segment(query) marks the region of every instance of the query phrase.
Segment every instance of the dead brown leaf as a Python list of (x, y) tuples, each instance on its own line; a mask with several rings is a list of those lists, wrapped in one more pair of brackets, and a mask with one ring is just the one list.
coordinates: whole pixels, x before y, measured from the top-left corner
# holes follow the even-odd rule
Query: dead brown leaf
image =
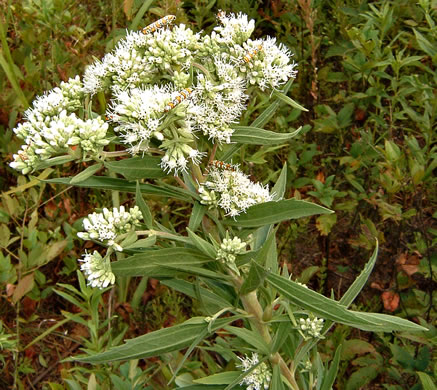
[(395, 292), (391, 291), (386, 291), (381, 294), (381, 298), (385, 309), (392, 312), (396, 310), (398, 308), (400, 299), (399, 295)]
[(25, 295), (30, 291), (31, 291), (34, 285), (34, 272), (23, 277), (18, 283), (12, 296), (12, 300), (14, 304), (16, 303)]

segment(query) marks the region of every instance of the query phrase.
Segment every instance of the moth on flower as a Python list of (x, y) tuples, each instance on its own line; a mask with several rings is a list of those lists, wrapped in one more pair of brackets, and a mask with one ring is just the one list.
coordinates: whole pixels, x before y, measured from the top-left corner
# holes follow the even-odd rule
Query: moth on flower
[(208, 170), (212, 167), (224, 169), (231, 171), (235, 171), (237, 168), (238, 167), (228, 163), (218, 160), (212, 160), (208, 165)]
[(167, 112), (174, 108), (179, 104), (186, 99), (191, 95), (193, 91), (192, 89), (187, 87), (178, 93), (178, 95), (170, 102), (165, 106), (164, 111), (165, 112)]
[(241, 62), (242, 63), (249, 63), (259, 52), (263, 50), (263, 47), (260, 43), (254, 50), (247, 53), (243, 58)]
[(142, 33), (145, 35), (151, 33), (152, 33), (163, 27), (171, 24), (176, 18), (176, 16), (172, 15), (168, 15), (151, 24), (147, 26), (142, 29)]

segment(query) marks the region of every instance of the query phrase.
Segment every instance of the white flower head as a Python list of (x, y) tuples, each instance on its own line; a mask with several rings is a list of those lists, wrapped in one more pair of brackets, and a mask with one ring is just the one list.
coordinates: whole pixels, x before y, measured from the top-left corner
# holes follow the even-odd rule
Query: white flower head
[[(269, 389), (272, 376), (271, 370), (268, 368), (267, 364), (263, 362), (260, 365), (259, 362), (258, 353), (253, 353), (251, 358), (247, 355), (243, 358), (239, 358), (241, 362), (241, 365), (237, 365), (245, 372), (250, 371), (239, 384), (243, 385), (247, 385), (247, 390), (265, 390)], [(252, 368), (258, 364), (256, 368), (252, 369)]]
[(299, 322), (299, 327), (302, 332), (305, 336), (305, 337), (312, 338), (323, 338), (321, 332), (323, 328), (324, 320), (313, 316), (314, 317), (309, 317), (305, 319), (300, 317)]
[(123, 205), (118, 208), (113, 208), (113, 212), (104, 207), (101, 213), (94, 212), (94, 213), (88, 215), (83, 221), (85, 232), (79, 232), (77, 237), (87, 240), (91, 239), (99, 241), (118, 251), (122, 250), (121, 246), (116, 241), (117, 237), (130, 231), (134, 227), (139, 225), (142, 218), (141, 212), (137, 206), (126, 211)]
[(291, 78), (295, 78), (297, 73), (296, 66), (297, 64), (293, 62), (290, 63), (291, 55), (290, 51), (282, 44), (276, 45), (276, 38), (267, 37), (261, 40), (249, 40), (242, 45), (245, 54), (241, 57), (241, 52), (236, 54), (240, 56), (239, 61), (240, 65), (239, 70), (245, 75), (248, 85), (258, 85), (261, 90), (268, 88), (276, 89), (287, 82)]
[[(250, 207), (256, 204), (272, 201), (273, 197), (269, 193), (268, 187), (256, 182), (252, 182), (245, 174), (240, 171), (238, 167), (233, 166), (230, 168), (226, 166), (211, 166), (207, 179), (199, 188), (199, 192), (201, 195), (201, 203), (222, 208), (228, 216), (234, 217), (245, 211)], [(214, 196), (214, 202), (207, 199), (212, 199)]]
[(216, 18), (221, 22), (222, 26), (217, 26), (213, 30), (220, 34), (221, 38), (219, 41), (226, 44), (240, 44), (248, 39), (254, 30), (255, 26), (255, 20), (248, 20), (248, 16), (242, 13), (236, 15), (232, 13), (226, 14), (224, 11), (220, 11)]
[(109, 284), (114, 284), (115, 280), (115, 275), (113, 274), (109, 257), (102, 258), (102, 257), (96, 250), (91, 254), (87, 253), (87, 252), (83, 255), (83, 259), (79, 259), (80, 262), (82, 262), (80, 269), (84, 272), (88, 280), (88, 284), (93, 287), (97, 287), (101, 289), (106, 288)]

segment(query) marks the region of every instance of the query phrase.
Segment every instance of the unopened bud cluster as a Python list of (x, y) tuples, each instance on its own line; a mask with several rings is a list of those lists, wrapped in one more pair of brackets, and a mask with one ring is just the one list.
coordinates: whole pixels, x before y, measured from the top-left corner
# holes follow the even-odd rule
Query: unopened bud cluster
[[(244, 378), (240, 383), (242, 385), (247, 385), (246, 390), (264, 390), (269, 389), (272, 376), (271, 371), (268, 367), (266, 363), (262, 362), (246, 376)], [(258, 354), (253, 353), (251, 358), (247, 356), (243, 358), (239, 358), (242, 365), (236, 366), (241, 368), (245, 372), (249, 371), (252, 367), (258, 364), (259, 362)]]
[(88, 280), (88, 284), (92, 286), (92, 287), (105, 288), (109, 285), (114, 284), (115, 280), (115, 276), (112, 271), (110, 259), (107, 255), (104, 259), (96, 250), (92, 254), (86, 253), (83, 255), (83, 259), (78, 259), (82, 263), (80, 268), (84, 273)]
[(221, 244), (219, 250), (218, 248), (216, 259), (224, 261), (230, 263), (234, 263), (236, 259), (236, 255), (244, 253), (247, 243), (243, 241), (238, 237), (234, 237), (233, 239), (228, 238), (224, 238)]
[(323, 328), (323, 326), (324, 320), (316, 317), (312, 317), (314, 318), (305, 318), (307, 319), (301, 318), (299, 320), (299, 326), (300, 330), (304, 333), (305, 336), (312, 338), (322, 338), (321, 332)]
[(270, 201), (274, 198), (269, 193), (269, 187), (256, 182), (253, 182), (243, 173), (236, 167), (229, 169), (218, 167), (212, 167), (209, 171), (207, 179), (198, 189), (201, 199), (201, 203), (209, 206), (222, 208), (228, 216), (234, 217), (245, 211), (250, 207), (257, 204)]
[(83, 224), (85, 232), (80, 232), (77, 234), (79, 238), (86, 240), (94, 240), (99, 241), (112, 248), (118, 251), (122, 251), (122, 248), (116, 241), (119, 236), (128, 232), (135, 227), (139, 225), (142, 218), (141, 210), (136, 206), (126, 211), (123, 205), (119, 208), (114, 208), (112, 212), (105, 207), (101, 213), (94, 212), (84, 219)]

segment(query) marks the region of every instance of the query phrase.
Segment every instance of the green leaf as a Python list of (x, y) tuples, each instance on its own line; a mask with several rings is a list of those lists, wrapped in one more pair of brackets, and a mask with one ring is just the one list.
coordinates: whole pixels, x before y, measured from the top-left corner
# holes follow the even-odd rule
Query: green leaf
[(266, 279), (268, 283), (287, 299), (291, 302), (313, 313), (317, 316), (367, 331), (372, 331), (387, 332), (404, 330), (407, 331), (422, 331), (426, 329), (412, 322), (392, 316), (376, 313), (364, 313), (347, 310), (345, 306), (316, 292), (298, 284), (281, 276), (269, 273)]
[[(208, 324), (202, 317), (195, 317), (181, 324), (151, 332), (133, 339), (127, 340), (123, 345), (111, 348), (107, 351), (90, 356), (77, 357), (72, 359), (82, 362), (97, 364), (114, 361), (134, 359), (141, 359), (161, 355), (168, 352), (177, 351), (189, 346), (198, 336), (208, 328)], [(227, 317), (229, 318), (217, 319), (213, 325), (212, 332), (223, 327), (235, 320), (235, 317)]]
[(226, 326), (223, 328), (229, 332), (234, 335), (243, 340), (250, 345), (251, 345), (264, 354), (267, 355), (269, 354), (269, 347), (265, 341), (260, 336), (258, 332), (252, 331), (245, 328), (236, 327), (232, 326)]
[(198, 202), (194, 202), (194, 204), (190, 218), (188, 227), (193, 231), (194, 231), (198, 228), (202, 221), (203, 217), (207, 211), (207, 207), (203, 205)]
[(229, 384), (231, 383), (235, 380), (241, 375), (241, 371), (226, 371), (221, 373), (215, 374), (205, 377), (193, 380), (194, 383), (205, 384), (205, 385), (222, 384)]
[[(74, 184), (75, 186), (108, 190), (116, 190), (124, 192), (129, 192), (136, 193), (136, 183), (133, 183), (124, 179), (101, 176), (93, 176), (85, 180)], [(176, 187), (160, 185), (160, 186), (143, 183), (139, 185), (141, 193), (151, 195), (171, 197), (174, 198), (187, 201), (192, 201), (193, 196), (187, 191)], [(44, 180), (44, 181), (49, 183), (69, 185), (71, 178), (66, 177), (64, 178), (59, 178)]]
[(274, 201), (276, 201), (281, 200), (284, 196), (286, 188), (287, 180), (287, 164), (286, 161), (277, 180), (271, 192)]
[(104, 166), (100, 163), (90, 166), (83, 171), (76, 175), (77, 176), (72, 177), (69, 184), (71, 185), (75, 185), (84, 181), (93, 175), (101, 169)]
[[(241, 295), (245, 295), (254, 290), (258, 288), (263, 283), (267, 273), (262, 267), (256, 267), (253, 263), (248, 274), (241, 287), (240, 292)], [(256, 262), (251, 262), (254, 263)]]
[(359, 390), (369, 383), (378, 376), (380, 368), (375, 366), (367, 366), (363, 367), (352, 373), (346, 383), (345, 390)]
[(136, 203), (138, 206), (143, 216), (144, 222), (148, 229), (152, 229), (153, 227), (153, 218), (149, 208), (142, 195), (140, 187), (140, 184), (137, 180), (136, 187)]
[(40, 163), (36, 165), (35, 170), (41, 170), (52, 166), (66, 164), (64, 163), (70, 162), (75, 160), (75, 157), (74, 157), (70, 155), (66, 155), (62, 156), (59, 156), (55, 157), (45, 160)]
[(429, 375), (423, 372), (417, 372), (418, 375), (422, 384), (424, 390), (435, 390), (437, 387), (436, 383), (433, 380)]
[(376, 262), (377, 257), (378, 253), (378, 241), (376, 241), (376, 246), (372, 255), (360, 274), (355, 280), (346, 292), (342, 297), (339, 302), (343, 305), (347, 307), (351, 304), (363, 288), (367, 281), (371, 273)]
[(146, 250), (141, 253), (134, 255), (122, 260), (116, 261), (111, 264), (112, 270), (116, 276), (147, 276), (156, 277), (165, 276), (174, 275), (174, 271), (169, 271), (169, 267), (175, 267), (182, 272), (186, 266), (199, 265), (212, 260), (195, 249), (177, 247), (155, 250)]
[[(428, 329), (419, 325), (418, 325), (411, 321), (406, 320), (398, 317), (380, 313), (353, 312), (360, 321), (372, 322), (373, 323), (372, 327), (371, 327), (366, 330), (378, 332), (407, 331), (412, 332), (421, 331), (425, 331)], [(357, 327), (359, 326), (351, 325)]]
[(281, 378), (281, 374), (279, 365), (277, 364), (276, 363), (273, 367), (273, 374), (272, 379), (271, 388), (275, 390), (285, 390), (285, 388)]
[(263, 245), (256, 255), (255, 259), (258, 264), (264, 265), (265, 269), (269, 270), (271, 272), (276, 273), (278, 266), (277, 252), (276, 241), (276, 229), (271, 228), (271, 229), (267, 238)]
[(334, 358), (325, 377), (323, 379), (322, 385), (320, 389), (321, 390), (332, 390), (333, 385), (335, 380), (337, 376), (340, 360), (342, 350), (342, 346), (341, 344), (337, 347)]
[(208, 242), (197, 235), (189, 228), (187, 228), (188, 235), (191, 240), (191, 241), (196, 248), (210, 258), (215, 260), (216, 258), (216, 251), (213, 245)]
[(415, 29), (413, 29), (415, 35), (419, 46), (421, 49), (431, 57), (433, 57), (437, 55), (437, 50), (435, 46), (435, 45), (430, 42), (419, 32)]
[(246, 213), (238, 216), (234, 219), (229, 218), (223, 222), (231, 226), (250, 227), (256, 227), (280, 222), (286, 220), (310, 216), (317, 214), (331, 214), (333, 211), (319, 205), (305, 201), (293, 199), (288, 199), (275, 202), (274, 201), (263, 203), (250, 207)]
[(194, 299), (202, 301), (206, 304), (210, 305), (215, 306), (214, 312), (216, 312), (222, 309), (230, 306), (230, 303), (225, 299), (219, 295), (203, 287), (199, 286), (195, 287), (192, 283), (182, 280), (176, 279), (172, 279), (170, 280), (165, 280), (161, 281), (161, 283), (186, 295)]
[(300, 133), (302, 127), (298, 128), (298, 129), (291, 133), (278, 133), (251, 126), (235, 126), (234, 129), (235, 130), (231, 138), (231, 142), (235, 142), (244, 144), (261, 145), (273, 145), (280, 144), (286, 142), (294, 137)]
[(132, 250), (136, 249), (138, 250), (151, 247), (151, 246), (155, 245), (156, 241), (156, 237), (157, 236), (153, 235), (147, 238), (138, 240), (131, 244), (127, 246), (123, 246), (123, 250)]
[(291, 334), (292, 329), (291, 328), (291, 324), (289, 320), (281, 322), (280, 322), (278, 327), (274, 335), (270, 350), (270, 354), (274, 354), (279, 351), (282, 346), (287, 339), (288, 335)]
[(273, 95), (287, 104), (302, 111), (308, 112), (308, 109), (307, 109), (290, 98), (283, 93), (275, 90), (273, 93)]
[(161, 158), (152, 156), (145, 155), (144, 157), (137, 157), (125, 159), (117, 161), (111, 161), (105, 162), (105, 167), (111, 171), (122, 175), (129, 180), (134, 180), (146, 178), (149, 179), (156, 178), (160, 178), (168, 176), (160, 167)]
[[(270, 119), (275, 113), (278, 108), (279, 108), (281, 100), (278, 97), (274, 102), (270, 104), (270, 106), (265, 109), (252, 123), (251, 126), (256, 127), (262, 128)], [(294, 80), (292, 77), (286, 84), (283, 89), (283, 93), (286, 94), (290, 88)]]

